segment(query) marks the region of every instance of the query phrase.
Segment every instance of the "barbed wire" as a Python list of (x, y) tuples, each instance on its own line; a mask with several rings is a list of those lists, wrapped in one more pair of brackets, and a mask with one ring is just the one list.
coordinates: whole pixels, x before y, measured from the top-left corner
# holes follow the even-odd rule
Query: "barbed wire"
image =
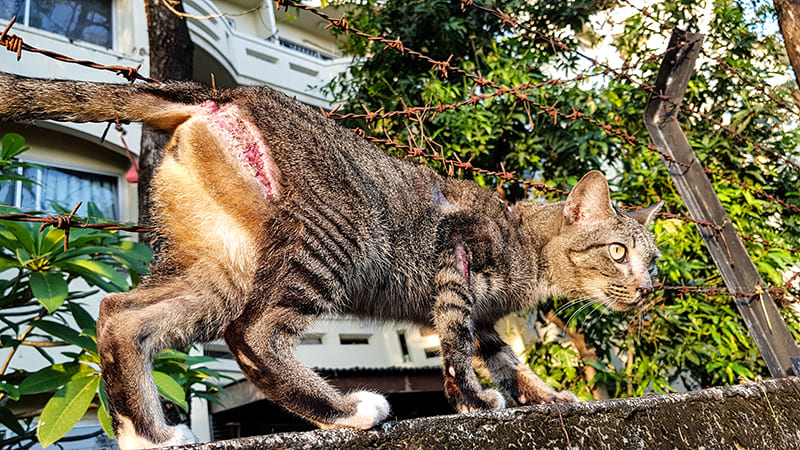
[(623, 3), (636, 10), (641, 14), (659, 25), (661, 31), (671, 31), (676, 28), (674, 25), (667, 23), (661, 20), (657, 17), (645, 9), (635, 5), (629, 0), (619, 0), (620, 3)]
[[(366, 110), (364, 114), (355, 113), (337, 114), (340, 105), (333, 110), (328, 112), (322, 111), (327, 116), (336, 119), (362, 119), (368, 122), (380, 119), (386, 119), (401, 116), (409, 116), (422, 113), (431, 113), (435, 114), (469, 105), (473, 105), (492, 98), (510, 94), (521, 100), (527, 100), (526, 94), (519, 92), (537, 89), (549, 86), (560, 86), (571, 83), (585, 81), (595, 77), (607, 75), (613, 72), (626, 72), (634, 66), (626, 63), (622, 67), (615, 69), (606, 69), (580, 73), (570, 78), (564, 79), (550, 79), (536, 83), (525, 82), (509, 87), (498, 86), (494, 84), (489, 85), (495, 88), (495, 91), (479, 94), (472, 94), (466, 99), (460, 102), (452, 104), (445, 104), (439, 103), (435, 106), (425, 106), (407, 107), (401, 110), (396, 110), (385, 112), (380, 111), (372, 112), (368, 111), (365, 105), (360, 106)], [(656, 61), (661, 59), (669, 52), (683, 45), (669, 48), (662, 52), (654, 54), (646, 58), (641, 62)], [(489, 83), (481, 84), (476, 81), (470, 92), (475, 92), (475, 88), (479, 86), (485, 86)]]
[(757, 287), (752, 291), (741, 291), (733, 292), (724, 287), (712, 286), (694, 286), (682, 284), (680, 285), (667, 285), (662, 282), (654, 285), (653, 291), (669, 291), (676, 292), (680, 295), (689, 295), (693, 294), (697, 295), (716, 296), (727, 296), (738, 299), (751, 299), (760, 296), (763, 292), (768, 292), (776, 302), (782, 302), (795, 303), (795, 300), (789, 299), (785, 296), (788, 292), (788, 288), (784, 287)]
[[(800, 112), (797, 111), (797, 106), (792, 103), (788, 103), (775, 97), (766, 87), (763, 82), (754, 80), (743, 74), (741, 70), (728, 63), (725, 58), (708, 54), (703, 48), (701, 52), (706, 56), (725, 68), (731, 73), (752, 87), (758, 90), (773, 102), (793, 115), (800, 118)], [(673, 30), (675, 26), (667, 23), (655, 16), (644, 8), (635, 5), (629, 0), (617, 0), (621, 3), (624, 3), (660, 26), (661, 31), (669, 30)]]
[(0, 220), (17, 221), (35, 223), (41, 223), (39, 230), (41, 232), (46, 228), (51, 226), (64, 231), (63, 246), (65, 253), (68, 249), (70, 230), (74, 228), (91, 229), (110, 231), (149, 232), (155, 231), (155, 228), (141, 225), (133, 225), (110, 222), (103, 218), (93, 218), (107, 221), (103, 223), (92, 223), (88, 221), (90, 217), (83, 217), (85, 222), (78, 220), (74, 215), (83, 202), (79, 201), (69, 214), (62, 214), (56, 213), (43, 216), (39, 215), (20, 213), (0, 214)]
[[(781, 160), (786, 164), (796, 169), (800, 168), (800, 165), (796, 163), (790, 158), (772, 149), (763, 146), (757, 142), (743, 135), (732, 128), (726, 125), (721, 121), (710, 116), (685, 104), (677, 105), (669, 98), (664, 98), (658, 97), (662, 100), (666, 101), (675, 106), (679, 106), (684, 110), (701, 117), (706, 121), (712, 123), (728, 133), (734, 136), (737, 140), (749, 143), (757, 150), (767, 153)], [(716, 62), (750, 86), (757, 90), (779, 106), (796, 117), (800, 118), (800, 114), (794, 105), (782, 101), (777, 98), (763, 86), (763, 83), (757, 83), (744, 75), (741, 70), (732, 66), (722, 57), (710, 55), (705, 49), (701, 49), (701, 53), (710, 59)], [(645, 9), (632, 4), (629, 0), (618, 0), (626, 4), (634, 9), (644, 16), (659, 24), (662, 30), (673, 29), (676, 27), (665, 23), (650, 13)], [(636, 82), (638, 85), (642, 82)]]
[[(472, 0), (461, 0), (463, 5), (470, 6), (495, 16), (512, 26), (519, 27), (533, 33), (542, 39), (546, 39), (555, 48), (571, 52), (589, 61), (594, 65), (602, 67), (615, 75), (617, 79), (625, 80), (649, 93), (650, 95), (677, 107), (688, 108), (684, 105), (675, 103), (672, 99), (662, 93), (657, 91), (654, 86), (636, 80), (627, 73), (618, 71), (576, 49), (570, 47), (557, 38), (546, 35), (538, 30), (532, 29), (528, 26), (519, 22), (508, 14), (498, 9), (493, 9), (477, 4)], [(744, 189), (751, 191), (762, 197), (778, 203), (795, 212), (800, 212), (800, 208), (760, 189), (749, 186), (737, 180), (714, 171), (713, 174), (732, 183), (740, 185)], [(779, 157), (794, 168), (800, 167), (787, 157), (771, 150), (766, 149), (755, 142), (750, 142), (756, 148)], [(713, 122), (727, 131), (733, 131), (729, 127), (725, 127), (719, 120)], [(664, 153), (656, 149), (651, 144), (645, 147), (664, 156)], [(737, 132), (733, 135), (746, 139)], [(688, 111), (694, 112), (690, 107)], [(710, 168), (704, 168), (708, 172)], [(667, 161), (673, 162), (669, 158)]]
[[(512, 93), (520, 100), (536, 107), (542, 112), (556, 119), (560, 117), (569, 121), (582, 120), (601, 128), (607, 133), (615, 135), (629, 145), (643, 147), (662, 156), (666, 162), (687, 168), (689, 164), (677, 161), (670, 155), (660, 150), (654, 145), (644, 143), (622, 129), (602, 122), (586, 115), (572, 106), (571, 114), (558, 111), (555, 105), (544, 105), (534, 101), (520, 91), (520, 85), (510, 88), (500, 86), (479, 74), (472, 74), (452, 65), (452, 56), (445, 61), (438, 61), (426, 56), (424, 60), (433, 64), (432, 69), (442, 70), (445, 77), (448, 71), (460, 73), (474, 81), (477, 86), (489, 86), (503, 93)], [(559, 40), (519, 23), (509, 15), (498, 9), (492, 9), (477, 4), (472, 0), (462, 0), (462, 9), (470, 6), (491, 14), (512, 26), (520, 26), (548, 42), (555, 49), (573, 52), (591, 62), (593, 66), (601, 67), (604, 74), (614, 74), (617, 78), (624, 79), (662, 100), (673, 102), (668, 97), (656, 91), (654, 86), (644, 84), (636, 80), (624, 71), (630, 67), (624, 65), (622, 69), (615, 69), (570, 47)], [(374, 36), (349, 26), (345, 17), (335, 19), (313, 7), (302, 5), (290, 0), (275, 0), (280, 5), (296, 7), (312, 13), (338, 27), (345, 32), (351, 32), (372, 41), (387, 43), (387, 48), (392, 48), (401, 52), (416, 55), (421, 54), (403, 46), (399, 38), (392, 40)], [(794, 211), (800, 211), (798, 207), (782, 200), (771, 194), (730, 177), (705, 168), (708, 173), (740, 186), (745, 189)], [(429, 107), (410, 109), (406, 107), (403, 111), (385, 113), (389, 117), (396, 115), (403, 115), (409, 117), (422, 111), (430, 111)], [(399, 144), (387, 137), (387, 139), (369, 138), (374, 142), (398, 148), (411, 150), (412, 146)], [(364, 105), (365, 115), (340, 115), (344, 117), (361, 117), (369, 122), (382, 116), (379, 110), (371, 113)], [(504, 170), (500, 172), (485, 171), (481, 173), (495, 173), (505, 180), (525, 183)], [(690, 221), (705, 226), (719, 233), (722, 228), (709, 222), (685, 218)], [(436, 159), (456, 167), (464, 163), (459, 161)], [(476, 96), (472, 96), (461, 104), (469, 104)], [(445, 106), (436, 105), (436, 112), (447, 108)], [(690, 43), (680, 42), (674, 48), (679, 48)], [(419, 155), (420, 149), (415, 149), (410, 153)], [(550, 84), (557, 84), (559, 80), (550, 80)], [(391, 43), (401, 43), (397, 45), (388, 45)], [(549, 186), (546, 190), (553, 191)]]
[(723, 56), (714, 56), (703, 50), (702, 53), (707, 57), (726, 69), (730, 73), (734, 74), (741, 80), (750, 86), (757, 90), (768, 98), (774, 103), (784, 109), (795, 117), (800, 118), (800, 112), (797, 111), (797, 106), (792, 103), (788, 103), (774, 96), (766, 87), (763, 83), (759, 83), (743, 73), (742, 69), (732, 66)]
[[(337, 119), (360, 118), (369, 122), (379, 119), (397, 117), (415, 118), (421, 121), (421, 116), (431, 113), (433, 117), (438, 113), (476, 103), (498, 96), (512, 96), (523, 103), (538, 108), (536, 114), (546, 114), (557, 120), (584, 120), (623, 140), (627, 145), (646, 148), (662, 155), (667, 162), (685, 167), (685, 163), (678, 162), (652, 145), (644, 143), (620, 128), (609, 125), (588, 116), (572, 107), (570, 113), (557, 110), (557, 104), (545, 105), (531, 99), (527, 91), (547, 86), (582, 81), (591, 77), (610, 74), (635, 84), (655, 95), (654, 88), (634, 80), (628, 73), (632, 66), (627, 64), (619, 68), (612, 68), (577, 51), (577, 53), (601, 69), (591, 73), (580, 74), (570, 79), (560, 80), (549, 80), (538, 83), (523, 83), (510, 87), (503, 87), (483, 77), (480, 73), (473, 74), (451, 64), (452, 56), (445, 61), (439, 61), (404, 46), (400, 39), (387, 39), (373, 36), (349, 26), (345, 18), (335, 19), (313, 8), (287, 0), (276, 0), (279, 6), (290, 6), (307, 10), (330, 22), (328, 26), (336, 26), (346, 32), (351, 32), (367, 39), (385, 44), (385, 48), (390, 48), (432, 64), (432, 68), (446, 78), (449, 73), (458, 73), (474, 82), (473, 89), (491, 87), (495, 91), (472, 95), (458, 104), (416, 107), (390, 112), (371, 112), (365, 109), (365, 114), (339, 114), (334, 110), (323, 114)], [(566, 191), (555, 188), (543, 183), (518, 178), (513, 171), (492, 171), (473, 166), (471, 161), (461, 161), (456, 154), (455, 159), (448, 159), (437, 153), (429, 153), (422, 147), (400, 144), (389, 138), (383, 139), (366, 135), (362, 130), (354, 130), (373, 143), (395, 147), (406, 152), (407, 157), (418, 157), (437, 161), (447, 166), (483, 174), (548, 192), (566, 195)], [(133, 232), (152, 232), (155, 228), (144, 225), (130, 225), (110, 222), (104, 223), (89, 223), (74, 219), (74, 211), (68, 216), (39, 216), (27, 214), (0, 214), (0, 219), (42, 223), (42, 229), (47, 226), (54, 226), (65, 231), (71, 228), (88, 228), (106, 230), (121, 230)], [(138, 79), (150, 82), (159, 81), (138, 75), (138, 68), (102, 65), (89, 61), (76, 60), (54, 52), (37, 49), (22, 42), (21, 38), (7, 33), (15, 21), (11, 20), (0, 37), (0, 44), (17, 54), (19, 60), (22, 51), (31, 51), (65, 62), (78, 64), (97, 69), (113, 71), (131, 81)], [(730, 293), (714, 287), (661, 286), (666, 290), (714, 295), (753, 296), (755, 293)], [(661, 217), (678, 219), (705, 227), (720, 233), (722, 227), (712, 223), (670, 213), (659, 213)], [(471, 6), (490, 12), (508, 24), (516, 24), (516, 20), (501, 11), (475, 5), (471, 0), (462, 0), (462, 8)], [(575, 51), (559, 40), (545, 35), (539, 31), (530, 30), (540, 38), (546, 40), (554, 50)], [(777, 247), (797, 254), (800, 250), (772, 245), (765, 240), (740, 233), (746, 239), (768, 247)], [(739, 181), (715, 173), (710, 169), (705, 170), (711, 174), (719, 176), (734, 184)], [(672, 48), (660, 54), (653, 55), (643, 61), (655, 61)], [(788, 283), (786, 288), (769, 288), (782, 296), (788, 288)], [(773, 201), (782, 202), (766, 192), (761, 192)], [(794, 211), (796, 206), (783, 202), (783, 206)], [(755, 193), (760, 190), (738, 183)]]
[(79, 60), (48, 50), (39, 49), (24, 42), (22, 38), (14, 34), (9, 34), (10, 29), (14, 24), (17, 18), (14, 15), (0, 35), (0, 45), (17, 55), (17, 60), (20, 60), (23, 51), (38, 53), (56, 60), (68, 63), (80, 65), (91, 68), (101, 70), (111, 71), (131, 82), (138, 80), (142, 80), (153, 83), (158, 83), (157, 80), (141, 75), (138, 71), (141, 66), (141, 64), (134, 68), (127, 66), (111, 66), (99, 64), (92, 61), (84, 60)]
[[(578, 119), (586, 121), (604, 130), (621, 138), (630, 145), (643, 147), (659, 154), (668, 162), (687, 168), (688, 164), (679, 162), (653, 145), (643, 143), (623, 130), (601, 122), (584, 114), (572, 107), (572, 114), (567, 114), (556, 110), (554, 105), (543, 105), (530, 99), (518, 91), (534, 86), (526, 83), (509, 88), (502, 87), (486, 79), (480, 74), (469, 74), (451, 64), (452, 56), (446, 61), (437, 61), (426, 57), (426, 62), (432, 62), (434, 68), (446, 71), (457, 71), (472, 79), (479, 86), (490, 86), (496, 90), (493, 94), (474, 95), (456, 105), (408, 108), (387, 113), (371, 112), (363, 105), (366, 113), (362, 115), (352, 113), (338, 116), (342, 118), (362, 118), (368, 122), (381, 117), (392, 117), (399, 114), (408, 117), (412, 115), (430, 111), (437, 113), (444, 110), (474, 103), (490, 96), (510, 93), (519, 99), (535, 106), (541, 111), (555, 118), (560, 116), (571, 121)], [(614, 74), (618, 78), (626, 80), (660, 99), (674, 104), (670, 98), (655, 90), (654, 86), (647, 85), (636, 80), (627, 73), (628, 65), (618, 70), (569, 47), (561, 41), (529, 28), (527, 29), (550, 43), (553, 48), (574, 52), (591, 62), (593, 66), (603, 67), (603, 74)], [(796, 212), (800, 212), (800, 208), (762, 190), (708, 168), (703, 168), (707, 173), (725, 180)], [(345, 18), (334, 19), (312, 7), (302, 6), (304, 10), (314, 13), (346, 32), (351, 31), (370, 40), (381, 42), (399, 42), (399, 38), (393, 41), (373, 36), (350, 27)], [(497, 9), (492, 9), (475, 4), (473, 0), (462, 0), (462, 8), (470, 6), (492, 14), (511, 26), (519, 26), (518, 22), (509, 15)], [(686, 217), (679, 217), (683, 220), (701, 225), (720, 233), (722, 228), (715, 224)], [(390, 139), (369, 138), (374, 142), (399, 148), (411, 147), (396, 143)], [(496, 174), (507, 182), (515, 178), (505, 171), (497, 172), (475, 170), (481, 173)], [(763, 240), (749, 239), (769, 247), (782, 248), (793, 253), (800, 251), (792, 247), (778, 247)], [(459, 167), (460, 161), (451, 161), (434, 157), (434, 159)], [(537, 84), (537, 87), (561, 83), (558, 79)], [(413, 55), (418, 53), (401, 46), (395, 48)], [(278, 4), (298, 5), (290, 0), (278, 0)], [(689, 43), (678, 43), (677, 49)], [(549, 186), (545, 185), (547, 191), (554, 191)], [(578, 81), (581, 75), (569, 81)], [(416, 149), (411, 153), (419, 153), (421, 149)], [(524, 184), (525, 180), (515, 180)], [(674, 50), (671, 48), (661, 54)]]

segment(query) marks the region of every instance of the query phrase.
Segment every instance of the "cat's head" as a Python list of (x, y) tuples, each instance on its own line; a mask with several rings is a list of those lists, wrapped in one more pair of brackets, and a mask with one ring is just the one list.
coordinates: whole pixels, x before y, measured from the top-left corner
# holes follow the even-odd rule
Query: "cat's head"
[(660, 255), (649, 227), (655, 215), (661, 208), (662, 202), (637, 211), (624, 211), (612, 205), (606, 180), (602, 173), (593, 171), (585, 175), (572, 190), (563, 205), (559, 230), (543, 250), (550, 282), (559, 294), (601, 304), (618, 311), (642, 306), (652, 290), (656, 273), (655, 262)]

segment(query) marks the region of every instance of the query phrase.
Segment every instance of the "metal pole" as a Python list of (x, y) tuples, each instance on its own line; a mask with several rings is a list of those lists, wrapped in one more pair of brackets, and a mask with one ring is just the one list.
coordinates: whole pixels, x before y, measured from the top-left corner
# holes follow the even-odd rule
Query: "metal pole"
[(800, 349), (785, 323), (774, 301), (771, 297), (706, 174), (703, 165), (697, 158), (677, 120), (677, 115), (702, 44), (703, 34), (688, 33), (675, 29), (669, 44), (670, 51), (665, 55), (656, 80), (656, 94), (651, 95), (646, 107), (644, 121), (654, 143), (659, 149), (675, 161), (671, 161), (662, 154), (662, 160), (666, 166), (680, 195), (694, 219), (715, 224), (722, 232), (705, 225), (697, 224), (698, 230), (705, 242), (727, 288), (732, 292), (758, 293), (752, 296), (734, 297), (734, 301), (772, 376), (777, 377), (800, 375)]

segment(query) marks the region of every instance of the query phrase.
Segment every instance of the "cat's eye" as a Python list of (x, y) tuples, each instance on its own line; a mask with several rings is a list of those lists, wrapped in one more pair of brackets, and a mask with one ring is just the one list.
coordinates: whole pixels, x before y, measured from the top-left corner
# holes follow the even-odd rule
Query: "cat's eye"
[(609, 255), (614, 261), (620, 263), (624, 262), (627, 254), (627, 250), (625, 246), (617, 243), (613, 243), (608, 246)]

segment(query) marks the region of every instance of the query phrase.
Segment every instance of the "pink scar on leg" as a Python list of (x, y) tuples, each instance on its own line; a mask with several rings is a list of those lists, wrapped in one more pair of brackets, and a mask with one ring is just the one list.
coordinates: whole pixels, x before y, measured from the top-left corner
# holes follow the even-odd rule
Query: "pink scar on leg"
[(465, 250), (463, 246), (459, 244), (456, 246), (455, 250), (458, 266), (462, 273), (467, 283), (469, 283), (469, 265), (467, 259)]
[(223, 140), (237, 160), (244, 175), (254, 178), (263, 188), (266, 199), (273, 199), (278, 197), (278, 171), (259, 130), (253, 123), (243, 117), (238, 107), (232, 104), (219, 107), (216, 102), (210, 100), (202, 103), (200, 107), (207, 115), (209, 125)]

